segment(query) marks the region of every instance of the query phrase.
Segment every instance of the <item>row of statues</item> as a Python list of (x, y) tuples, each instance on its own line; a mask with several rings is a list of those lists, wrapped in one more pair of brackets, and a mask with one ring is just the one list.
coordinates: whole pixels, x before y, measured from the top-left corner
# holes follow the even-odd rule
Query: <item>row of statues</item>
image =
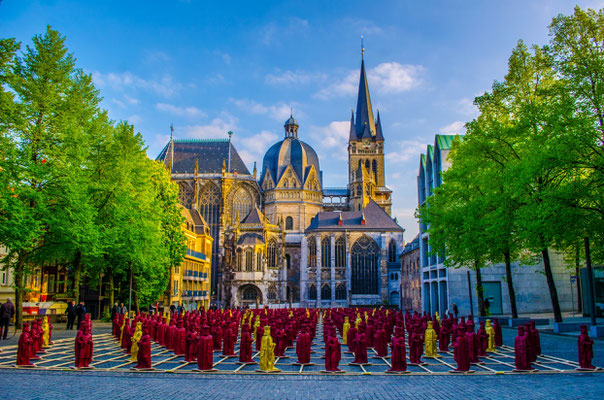
[[(131, 320), (120, 314), (114, 319), (112, 332), (136, 369), (143, 370), (153, 369), (151, 358), (152, 341), (184, 358), (187, 363), (197, 363), (198, 371), (214, 371), (214, 352), (221, 353), (222, 357), (238, 357), (238, 364), (257, 364), (260, 372), (278, 372), (275, 363), (278, 358), (288, 358), (285, 350), (295, 348), (297, 359), (294, 365), (311, 365), (311, 349), (316, 336), (319, 323), (323, 325), (324, 372), (338, 373), (343, 351), (355, 355), (350, 365), (369, 366), (368, 349), (373, 349), (374, 358), (390, 359), (388, 373), (405, 373), (407, 369), (407, 346), (410, 365), (423, 365), (422, 358), (437, 358), (452, 350), (456, 366), (452, 372), (468, 373), (472, 364), (482, 363), (481, 358), (486, 357), (503, 345), (501, 328), (497, 319), (480, 321), (477, 331), (472, 318), (440, 318), (437, 314), (433, 315), (376, 309), (366, 311), (350, 308), (324, 309), (264, 309), (250, 310), (217, 310), (149, 315), (140, 313)], [(33, 367), (33, 362), (51, 344), (52, 326), (47, 316), (24, 324), (17, 351), (17, 367)], [(541, 353), (540, 333), (532, 321), (518, 328), (518, 333), (514, 340), (515, 371), (534, 371), (533, 364)], [(88, 313), (81, 324), (75, 340), (75, 368), (82, 369), (90, 368), (93, 352), (92, 324)], [(581, 369), (593, 371), (593, 342), (587, 333), (587, 327), (583, 324), (578, 341), (579, 364)], [(238, 355), (234, 348), (239, 341)]]

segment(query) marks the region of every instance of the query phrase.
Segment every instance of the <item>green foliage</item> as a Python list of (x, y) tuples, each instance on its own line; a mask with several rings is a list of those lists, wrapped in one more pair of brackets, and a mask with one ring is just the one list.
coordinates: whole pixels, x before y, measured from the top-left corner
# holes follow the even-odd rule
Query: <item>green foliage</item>
[(167, 285), (169, 267), (180, 262), (184, 254), (184, 237), (180, 229), (182, 218), (177, 199), (178, 189), (164, 168), (146, 156), (146, 148), (141, 135), (125, 122), (113, 123), (100, 107), (101, 98), (89, 75), (77, 68), (75, 58), (65, 47), (65, 38), (48, 26), (45, 34), (34, 36), (32, 46), (27, 46), (23, 54), (18, 54), (19, 44), (12, 39), (0, 39), (0, 242), (11, 250), (6, 260), (15, 269), (18, 313), (20, 318), (23, 281), (28, 272), (28, 266), (57, 264), (71, 266), (75, 298), (79, 297), (79, 287), (82, 279), (87, 276), (92, 287), (98, 285), (100, 274), (113, 276), (116, 284), (126, 288), (131, 270), (135, 284), (135, 294), (141, 302), (155, 301)]

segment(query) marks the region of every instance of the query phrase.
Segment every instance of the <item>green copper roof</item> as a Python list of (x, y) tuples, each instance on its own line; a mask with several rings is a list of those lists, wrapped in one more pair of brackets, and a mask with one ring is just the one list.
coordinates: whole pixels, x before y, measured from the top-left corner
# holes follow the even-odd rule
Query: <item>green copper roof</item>
[(430, 158), (430, 160), (433, 160), (434, 158), (434, 147), (432, 145), (428, 145), (428, 155)]
[(435, 142), (439, 149), (442, 150), (449, 150), (453, 141), (458, 135), (445, 135), (437, 134), (436, 137)]
[(426, 156), (425, 154), (421, 154), (420, 156), (420, 160), (422, 167), (425, 167), (426, 161)]

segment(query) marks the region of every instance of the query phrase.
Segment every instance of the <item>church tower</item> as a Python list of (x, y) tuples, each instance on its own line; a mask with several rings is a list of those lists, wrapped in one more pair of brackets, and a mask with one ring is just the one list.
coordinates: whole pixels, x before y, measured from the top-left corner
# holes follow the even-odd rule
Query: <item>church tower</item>
[(348, 146), (349, 183), (350, 197), (350, 209), (354, 211), (361, 210), (366, 204), (368, 195), (390, 215), (391, 211), (391, 190), (387, 188), (385, 183), (384, 142), (379, 112), (375, 121), (372, 107), (363, 57), (361, 66), (356, 115), (356, 121), (354, 111), (351, 118), (350, 132)]

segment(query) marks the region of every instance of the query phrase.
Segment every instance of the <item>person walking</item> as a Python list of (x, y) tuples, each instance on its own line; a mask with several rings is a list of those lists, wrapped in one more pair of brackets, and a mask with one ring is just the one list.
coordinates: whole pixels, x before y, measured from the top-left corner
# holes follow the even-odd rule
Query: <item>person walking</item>
[(69, 304), (67, 309), (65, 313), (67, 314), (67, 325), (66, 330), (72, 330), (77, 314), (77, 308), (75, 304), (75, 301), (71, 301), (71, 304)]
[(114, 321), (117, 314), (118, 315), (120, 312), (120, 308), (118, 307), (118, 303), (116, 302), (112, 308), (111, 315), (111, 321)]
[(84, 302), (80, 302), (78, 306), (76, 307), (77, 323), (77, 330), (79, 330), (80, 329), (80, 325), (86, 313), (86, 308), (84, 304)]
[(126, 307), (125, 307), (123, 303), (120, 303), (119, 312), (122, 315), (126, 315), (128, 311)]
[(452, 303), (453, 311), (455, 318), (459, 317), (458, 316), (458, 308), (456, 304), (457, 303)]
[(8, 298), (6, 303), (2, 304), (0, 307), (0, 337), (6, 341), (9, 328), (10, 321), (15, 313), (15, 308), (13, 303), (12, 303), (10, 298)]

